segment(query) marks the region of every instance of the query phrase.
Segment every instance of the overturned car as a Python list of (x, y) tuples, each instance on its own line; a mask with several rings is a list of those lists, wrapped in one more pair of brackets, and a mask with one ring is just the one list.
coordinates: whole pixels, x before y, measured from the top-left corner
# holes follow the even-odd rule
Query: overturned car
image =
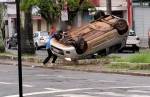
[(101, 17), (98, 19), (91, 22), (87, 25), (75, 30), (67, 32), (67, 33), (62, 35), (62, 33), (57, 33), (54, 38), (50, 41), (52, 46), (51, 49), (53, 53), (60, 57), (62, 57), (66, 59), (76, 60), (79, 59), (86, 58), (96, 53), (97, 53), (100, 55), (106, 55), (110, 53), (114, 52), (120, 49), (125, 46), (126, 41), (128, 34), (128, 25), (126, 21), (126, 20), (123, 19), (112, 15), (103, 15), (105, 16)]

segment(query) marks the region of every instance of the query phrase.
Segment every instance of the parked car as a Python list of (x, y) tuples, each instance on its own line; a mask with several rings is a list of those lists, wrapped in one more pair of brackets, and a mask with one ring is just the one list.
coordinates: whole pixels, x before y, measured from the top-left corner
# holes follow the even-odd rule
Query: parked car
[(138, 52), (140, 47), (140, 38), (136, 35), (135, 31), (131, 30), (130, 29), (129, 33), (126, 43), (125, 47), (122, 48), (121, 51), (126, 50), (131, 50), (133, 52)]
[(48, 36), (49, 38), (48, 33), (47, 31), (37, 31), (33, 33), (33, 38), (36, 51), (37, 50), (38, 50), (42, 47), (46, 47), (46, 43), (48, 40)]
[(11, 36), (13, 37), (10, 37), (7, 41), (7, 48), (9, 49), (13, 48), (17, 48), (18, 45), (17, 40), (17, 33), (15, 33)]
[(118, 50), (124, 46), (128, 35), (128, 26), (126, 20), (115, 16), (109, 15), (103, 15), (103, 16), (95, 20), (84, 26), (74, 30), (67, 32), (67, 35), (60, 37), (60, 34), (55, 34), (55, 38), (51, 39), (51, 41), (50, 41), (52, 46), (51, 48), (52, 52), (58, 56), (66, 59), (67, 60), (76, 60), (89, 57), (90, 56), (96, 53), (100, 54), (100, 55), (104, 53), (108, 54), (117, 50)]

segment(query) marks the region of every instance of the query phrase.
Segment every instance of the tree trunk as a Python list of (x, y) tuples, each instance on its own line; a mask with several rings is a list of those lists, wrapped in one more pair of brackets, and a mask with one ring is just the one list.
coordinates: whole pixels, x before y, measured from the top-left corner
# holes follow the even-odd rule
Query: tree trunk
[(29, 54), (35, 54), (35, 50), (33, 38), (33, 28), (32, 19), (31, 8), (29, 8), (25, 13), (24, 29), (22, 32), (21, 36), (23, 37), (21, 37), (22, 43), (21, 41), (22, 49), (22, 53)]
[(5, 48), (3, 39), (1, 30), (0, 32), (0, 53), (3, 52), (5, 52)]

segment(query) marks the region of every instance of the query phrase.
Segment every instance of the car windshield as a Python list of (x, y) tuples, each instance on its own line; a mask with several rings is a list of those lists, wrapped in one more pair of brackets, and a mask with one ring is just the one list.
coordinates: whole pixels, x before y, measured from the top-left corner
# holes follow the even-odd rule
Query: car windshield
[(43, 36), (48, 36), (48, 32), (41, 32), (40, 35)]
[(136, 35), (134, 31), (130, 32), (129, 31), (129, 36), (135, 36)]

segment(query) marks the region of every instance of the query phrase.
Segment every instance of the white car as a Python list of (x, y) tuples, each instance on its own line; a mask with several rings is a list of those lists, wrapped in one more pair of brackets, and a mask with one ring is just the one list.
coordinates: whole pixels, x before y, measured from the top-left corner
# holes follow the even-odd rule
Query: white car
[(89, 24), (79, 28), (72, 31), (67, 32), (68, 34), (61, 37), (59, 36), (61, 36), (59, 33), (57, 38), (57, 33), (55, 37), (56, 38), (51, 39), (51, 48), (52, 52), (58, 56), (66, 59), (67, 60), (76, 60), (89, 57), (90, 56), (96, 53), (102, 55), (103, 53), (108, 54), (117, 50), (118, 50), (124, 46), (125, 46), (126, 41), (128, 34), (128, 26), (126, 20), (117, 17), (115, 16), (107, 15), (103, 17), (90, 23)]
[(33, 38), (35, 47), (37, 50), (41, 48), (42, 47), (46, 47), (46, 44), (48, 40), (49, 35), (48, 37), (48, 32), (46, 31), (37, 31), (33, 33)]
[(138, 53), (140, 46), (140, 38), (136, 35), (135, 31), (131, 30), (130, 29), (129, 33), (126, 43), (125, 48), (124, 46), (122, 50), (132, 50), (133, 52), (137, 51)]

